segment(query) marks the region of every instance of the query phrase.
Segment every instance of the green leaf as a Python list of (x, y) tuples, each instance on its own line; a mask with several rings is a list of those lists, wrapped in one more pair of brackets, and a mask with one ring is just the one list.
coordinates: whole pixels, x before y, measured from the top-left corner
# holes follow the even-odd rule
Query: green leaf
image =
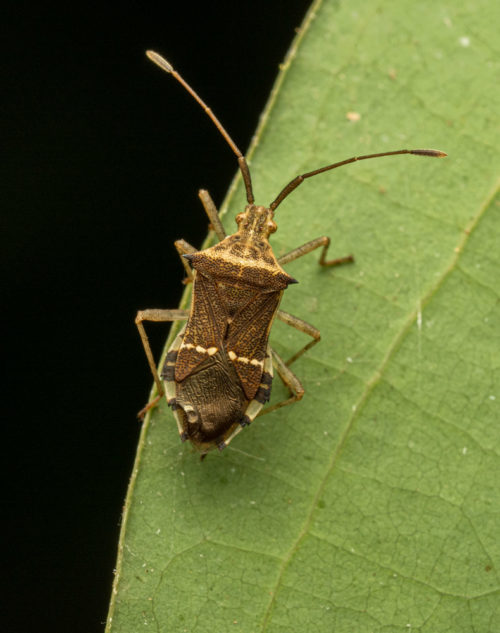
[[(435, 147), (450, 154), (444, 161), (403, 155), (350, 165), (307, 181), (276, 210), (279, 229), (272, 241), (277, 255), (321, 234), (332, 236), (332, 257), (355, 253), (355, 265), (321, 270), (314, 254), (291, 263), (286, 270), (301, 282), (286, 291), (282, 307), (322, 329), (322, 341), (292, 366), (307, 390), (302, 402), (256, 420), (221, 454), (212, 454), (202, 463), (189, 445), (181, 445), (173, 418), (163, 404), (145, 422), (125, 508), (108, 632), (280, 632), (491, 632), (499, 630), (500, 510), (500, 304), (499, 300), (500, 228), (498, 114), (500, 104), (498, 39), (499, 3), (479, 0), (473, 3), (382, 0), (376, 3), (316, 1), (293, 45), (277, 83), (250, 158), (257, 203), (268, 204), (293, 176), (350, 156), (409, 147)], [(285, 357), (305, 342), (305, 336), (277, 322), (271, 342)], [(239, 177), (231, 192), (225, 222), (231, 231), (244, 199)], [(274, 399), (286, 393), (275, 380)], [(348, 119), (348, 113), (359, 113), (358, 121)]]

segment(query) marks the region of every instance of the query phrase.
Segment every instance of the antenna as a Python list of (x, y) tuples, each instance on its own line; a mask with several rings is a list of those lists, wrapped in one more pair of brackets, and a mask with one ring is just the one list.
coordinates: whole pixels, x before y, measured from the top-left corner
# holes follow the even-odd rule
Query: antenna
[[(156, 52), (149, 50), (146, 53), (147, 57), (163, 70), (173, 76), (191, 95), (203, 109), (218, 129), (237, 157), (245, 186), (247, 200), (250, 205), (254, 203), (250, 172), (245, 158), (216, 116), (201, 98), (172, 66), (169, 62)], [(430, 149), (416, 149), (410, 150), (399, 150), (353, 157), (297, 176), (287, 184), (270, 206), (270, 210), (274, 211), (284, 199), (306, 179), (319, 174), (357, 161), (394, 155), (409, 154), (440, 158), (448, 155), (443, 151)]]
[(212, 121), (236, 155), (245, 186), (247, 200), (249, 204), (254, 203), (254, 199), (249, 169), (245, 158), (242, 153), (227, 132), (221, 123), (212, 111), (201, 98), (172, 66), (169, 62), (156, 52), (149, 50), (146, 53), (147, 57), (163, 70), (173, 76), (191, 95), (195, 99)]
[(289, 183), (284, 188), (273, 202), (271, 203), (269, 208), (274, 211), (282, 201), (306, 179), (316, 175), (357, 161), (394, 155), (406, 154), (410, 154), (422, 156), (442, 158), (448, 155), (440, 150), (426, 149), (418, 149), (410, 150), (404, 149), (399, 150), (353, 157), (297, 176)]

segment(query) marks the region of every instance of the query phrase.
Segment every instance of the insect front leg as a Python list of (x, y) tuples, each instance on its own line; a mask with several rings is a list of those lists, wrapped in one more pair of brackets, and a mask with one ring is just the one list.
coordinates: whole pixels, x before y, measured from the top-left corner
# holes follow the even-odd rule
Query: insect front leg
[(280, 356), (271, 348), (273, 363), (284, 385), (288, 388), (290, 395), (287, 399), (274, 404), (264, 409), (258, 413), (257, 417), (271, 412), (275, 410), (301, 400), (305, 392), (305, 391), (301, 383), (297, 377), (289, 368)]
[[(200, 190), (198, 194), (206, 212), (210, 222), (210, 227), (214, 230), (220, 242), (227, 236), (219, 217), (217, 209), (208, 191), (204, 190)], [(174, 243), (176, 249), (187, 274), (187, 279), (184, 280), (184, 283), (189, 283), (193, 281), (193, 272), (188, 260), (183, 256), (186, 254), (190, 254), (198, 252), (194, 247), (181, 238)]]
[(346, 263), (350, 263), (354, 262), (354, 256), (350, 255), (343, 257), (330, 260), (326, 260), (326, 256), (330, 243), (330, 238), (326, 236), (321, 236), (287, 253), (278, 259), (279, 265), (284, 265), (307, 254), (320, 247), (324, 247), (319, 260), (319, 264), (326, 267), (342, 265)]
[(208, 217), (210, 221), (211, 227), (214, 231), (218, 238), (220, 242), (226, 237), (226, 233), (222, 224), (219, 217), (217, 209), (208, 191), (203, 189), (199, 190), (198, 195), (203, 205)]
[(144, 321), (157, 322), (170, 322), (180, 320), (187, 320), (190, 311), (178, 309), (148, 309), (138, 312), (135, 321), (152, 374), (159, 394), (138, 413), (139, 417), (143, 417), (145, 413), (156, 405), (164, 393), (163, 385), (159, 376), (147, 335), (143, 323)]

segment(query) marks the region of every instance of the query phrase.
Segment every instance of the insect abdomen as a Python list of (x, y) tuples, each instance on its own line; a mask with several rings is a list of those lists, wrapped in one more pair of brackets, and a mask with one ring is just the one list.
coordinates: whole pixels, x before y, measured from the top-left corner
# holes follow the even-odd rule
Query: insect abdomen
[(183, 416), (184, 427), (190, 439), (197, 443), (216, 442), (218, 438), (223, 438), (233, 425), (241, 423), (248, 401), (240, 385), (235, 369), (224, 352), (219, 351), (198, 366), (190, 375), (177, 385), (176, 394), (176, 403), (178, 412)]

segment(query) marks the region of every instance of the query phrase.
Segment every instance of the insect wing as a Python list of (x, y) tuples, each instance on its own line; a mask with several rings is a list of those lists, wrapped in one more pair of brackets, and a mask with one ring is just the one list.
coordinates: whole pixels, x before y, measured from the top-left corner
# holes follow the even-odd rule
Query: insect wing
[(273, 319), (280, 302), (282, 291), (258, 294), (238, 313), (230, 327), (227, 339), (227, 354), (234, 364), (247, 398), (251, 401), (259, 387), (263, 371), (269, 333)]
[(198, 365), (221, 349), (225, 329), (227, 321), (227, 315), (223, 303), (220, 299), (216, 283), (198, 272), (195, 276), (191, 313), (187, 324), (183, 341), (178, 353), (175, 372), (175, 379), (178, 383), (188, 377)]

